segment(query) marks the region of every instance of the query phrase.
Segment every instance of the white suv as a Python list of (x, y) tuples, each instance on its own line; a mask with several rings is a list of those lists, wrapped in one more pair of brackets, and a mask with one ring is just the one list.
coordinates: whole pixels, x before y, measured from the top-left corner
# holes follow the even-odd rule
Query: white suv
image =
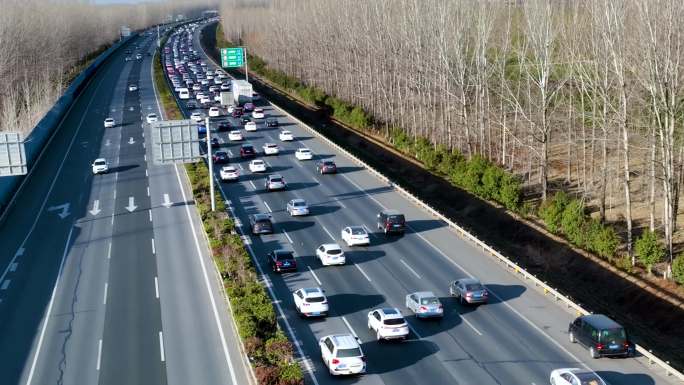
[(329, 309), (327, 299), (323, 292), (323, 290), (317, 287), (312, 288), (303, 288), (299, 289), (292, 294), (297, 312), (302, 316), (308, 317), (317, 316), (327, 316)]
[(316, 257), (320, 260), (322, 265), (326, 266), (331, 265), (344, 265), (346, 261), (345, 256), (339, 244), (333, 243), (329, 244), (323, 244), (319, 246), (316, 250)]
[(319, 340), (319, 344), (322, 359), (328, 368), (331, 375), (354, 374), (366, 373), (366, 358), (359, 344), (359, 341), (353, 336), (349, 334), (339, 334), (337, 335), (329, 335), (324, 337)]
[(398, 309), (394, 308), (378, 308), (368, 313), (368, 329), (375, 331), (377, 340), (386, 339), (406, 339), (409, 334), (409, 330), (408, 325)]

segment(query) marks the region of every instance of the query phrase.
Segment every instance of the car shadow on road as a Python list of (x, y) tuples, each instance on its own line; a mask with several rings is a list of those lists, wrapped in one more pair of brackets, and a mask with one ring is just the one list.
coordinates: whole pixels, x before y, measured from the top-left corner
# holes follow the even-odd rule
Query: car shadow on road
[(378, 294), (369, 294), (369, 295), (349, 293), (341, 293), (327, 296), (330, 308), (330, 309), (334, 309), (334, 316), (343, 316), (362, 311), (366, 311), (374, 308), (385, 302), (385, 296)]
[(310, 182), (295, 182), (291, 183), (288, 183), (287, 188), (288, 190), (293, 191), (306, 189), (312, 187), (318, 186), (318, 183)]
[(316, 222), (312, 221), (306, 221), (293, 220), (289, 221), (284, 221), (275, 223), (277, 232), (281, 232), (284, 228), (288, 233), (293, 233), (293, 232), (309, 228), (315, 226)]
[(611, 371), (595, 371), (598, 375), (610, 384), (633, 385), (655, 385), (655, 380), (650, 376), (646, 374), (640, 373), (623, 373)]
[(337, 169), (337, 173), (342, 174), (354, 172), (364, 170), (364, 167), (354, 166), (338, 166)]
[(487, 290), (491, 293), (489, 297), (489, 303), (499, 303), (507, 301), (519, 297), (526, 291), (526, 287), (521, 285), (485, 284)]
[(309, 215), (312, 216), (329, 214), (337, 211), (341, 209), (341, 206), (335, 205), (337, 206), (329, 205), (310, 205), (309, 208)]
[(406, 222), (407, 229), (411, 232), (418, 233), (427, 231), (439, 228), (447, 227), (446, 223), (440, 220), (429, 219), (427, 220), (411, 220)]
[(125, 165), (113, 167), (109, 169), (108, 173), (118, 173), (123, 172), (139, 167), (139, 165), (135, 164), (131, 165)]
[(362, 196), (367, 194), (370, 195), (379, 194), (392, 191), (393, 187), (388, 186), (379, 187), (365, 190), (356, 190), (351, 192), (338, 194), (334, 195), (331, 195), (331, 197), (355, 197)]
[(399, 343), (389, 343), (372, 340), (361, 345), (364, 352), (369, 359), (367, 370), (367, 374), (381, 374), (396, 371), (413, 365), (438, 352), (439, 348), (435, 343), (425, 340), (409, 340)]

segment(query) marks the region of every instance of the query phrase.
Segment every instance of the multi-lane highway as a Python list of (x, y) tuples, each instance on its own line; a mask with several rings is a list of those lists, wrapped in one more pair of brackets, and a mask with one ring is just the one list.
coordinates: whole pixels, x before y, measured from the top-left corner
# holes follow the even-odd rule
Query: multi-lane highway
[[(144, 118), (150, 112), (161, 114), (152, 80), (152, 60), (156, 42), (151, 34), (133, 38), (128, 45), (114, 53), (93, 78), (64, 119), (49, 147), (27, 182), (0, 231), (0, 376), (2, 384), (244, 384), (251, 383), (221, 286), (208, 250), (198, 215), (194, 209), (185, 173), (178, 167), (153, 165)], [(98, 157), (108, 159), (110, 173), (93, 176), (90, 164)], [(114, 118), (117, 126), (104, 129), (103, 120), (108, 117)], [(141, 59), (123, 60), (140, 52)], [(130, 84), (138, 85), (138, 91), (129, 91)]]
[[(239, 158), (239, 142), (230, 142), (224, 132), (212, 134), (220, 141), (220, 149), (228, 152), (242, 174), (238, 182), (221, 183), (220, 187), (243, 230), (248, 245), (281, 316), (281, 324), (295, 343), (310, 383), (421, 384), (455, 383), (462, 384), (547, 384), (551, 370), (564, 367), (592, 368), (612, 384), (668, 384), (677, 382), (641, 358), (619, 359), (591, 359), (586, 349), (568, 341), (567, 327), (575, 316), (538, 291), (504, 270), (489, 257), (460, 238), (443, 223), (432, 217), (345, 155), (339, 152), (277, 108), (264, 101), (259, 101), (269, 118), (277, 118), (280, 128), (267, 128), (261, 121), (256, 132), (242, 132), (244, 139), (258, 150), (267, 142), (279, 144), (280, 155), (259, 157), (267, 162), (269, 169), (265, 174), (250, 174), (246, 161)], [(339, 379), (331, 377), (321, 360), (318, 339), (333, 333), (350, 333), (358, 335), (367, 358), (368, 373), (364, 376)], [(398, 343), (379, 343), (367, 328), (367, 313), (374, 308), (387, 306), (401, 308), (410, 326), (410, 340)], [(323, 267), (315, 257), (315, 248), (324, 243), (336, 242), (344, 246), (339, 231), (347, 225), (363, 225), (371, 231), (370, 247), (343, 247), (348, 260), (345, 266)], [(326, 319), (301, 319), (295, 311), (291, 293), (300, 287), (320, 286), (326, 291), (331, 313)], [(448, 296), (448, 283), (456, 279), (471, 276), (480, 278), (491, 293), (490, 303), (479, 307), (463, 306)], [(405, 294), (419, 290), (431, 290), (439, 296), (446, 309), (442, 321), (420, 321), (405, 309)], [(376, 214), (384, 208), (395, 209), (405, 214), (408, 226), (406, 235), (386, 237), (375, 229)], [(279, 275), (271, 272), (266, 257), (267, 252), (278, 248), (293, 250), (297, 256), (298, 272)], [(255, 213), (271, 213), (275, 224), (275, 235), (250, 236), (248, 216)], [(310, 206), (310, 216), (292, 218), (285, 210), (286, 203), (293, 198), (304, 198)], [(289, 185), (285, 191), (265, 192), (264, 179), (268, 173), (282, 174)], [(318, 175), (314, 165), (317, 159), (334, 159), (340, 172), (335, 175)], [(292, 153), (301, 146), (311, 149), (316, 157), (311, 161), (298, 161)], [(278, 134), (281, 129), (291, 130), (297, 138), (294, 142), (279, 142)], [(241, 126), (237, 119), (228, 118), (234, 127)], [(193, 44), (200, 47), (197, 32)]]

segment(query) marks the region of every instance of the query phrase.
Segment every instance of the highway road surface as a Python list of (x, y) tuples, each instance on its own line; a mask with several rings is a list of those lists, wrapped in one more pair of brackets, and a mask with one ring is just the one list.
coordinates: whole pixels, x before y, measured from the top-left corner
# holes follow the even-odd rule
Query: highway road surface
[[(112, 55), (94, 77), (69, 111), (0, 230), (0, 383), (5, 384), (100, 384), (104, 385), (213, 384), (245, 385), (251, 382), (217, 274), (212, 262), (182, 167), (153, 165), (144, 118), (149, 112), (160, 113), (152, 78), (152, 54), (157, 46), (152, 35), (142, 35)], [(89, 165), (100, 156), (108, 159), (110, 173), (94, 176)], [(103, 119), (113, 117), (117, 124), (112, 128), (103, 128)], [(124, 57), (141, 52), (143, 59), (124, 61)], [(128, 84), (137, 84), (140, 90), (128, 91)]]
[[(656, 366), (649, 366), (643, 357), (624, 359), (591, 359), (587, 350), (568, 341), (567, 327), (575, 316), (532, 287), (507, 272), (492, 259), (452, 232), (445, 224), (431, 216), (345, 155), (336, 150), (277, 108), (262, 100), (256, 104), (264, 108), (267, 116), (277, 118), (280, 127), (267, 129), (261, 121), (256, 132), (242, 132), (246, 142), (253, 144), (270, 169), (264, 174), (249, 173), (246, 161), (239, 158), (239, 142), (229, 142), (226, 131), (213, 134), (241, 172), (240, 181), (219, 184), (236, 217), (281, 316), (281, 324), (296, 344), (296, 351), (307, 373), (307, 382), (315, 384), (533, 384), (548, 384), (551, 370), (566, 367), (592, 368), (612, 384), (643, 385), (677, 383)], [(367, 356), (368, 374), (340, 379), (331, 377), (321, 360), (318, 339), (332, 333), (351, 333), (357, 335)], [(367, 327), (367, 313), (375, 307), (399, 307), (409, 323), (411, 332), (409, 341), (394, 343), (378, 342)], [(291, 293), (300, 287), (319, 286), (325, 289), (331, 310), (328, 318), (313, 320), (300, 318), (295, 311)], [(492, 297), (489, 304), (476, 307), (461, 305), (448, 295), (449, 281), (470, 276), (478, 277), (487, 287)], [(418, 290), (431, 290), (439, 296), (445, 308), (445, 318), (440, 321), (418, 321), (405, 307), (405, 295)], [(408, 228), (404, 236), (386, 236), (376, 230), (376, 214), (384, 208), (395, 209), (405, 214)], [(297, 256), (298, 272), (279, 275), (270, 272), (265, 253), (278, 248), (293, 250)], [(342, 244), (348, 262), (345, 266), (323, 267), (315, 258), (315, 247), (330, 242)], [(371, 231), (370, 247), (345, 247), (339, 231), (347, 225), (363, 225)], [(248, 216), (255, 213), (271, 213), (276, 229), (273, 235), (254, 236), (249, 233)], [(286, 203), (293, 198), (304, 198), (312, 208), (309, 216), (292, 218), (285, 210)], [(268, 173), (282, 174), (289, 185), (284, 192), (265, 192), (264, 181)], [(340, 172), (335, 175), (318, 175), (314, 163), (321, 159), (333, 159)], [(267, 157), (261, 154), (261, 146), (268, 141), (280, 145), (280, 155)], [(299, 147), (308, 147), (315, 155), (314, 160), (298, 161), (292, 153)], [(278, 134), (281, 129), (291, 130), (297, 136), (293, 142), (279, 142)], [(235, 128), (241, 125), (236, 119), (228, 118)], [(200, 47), (197, 32), (193, 44)]]

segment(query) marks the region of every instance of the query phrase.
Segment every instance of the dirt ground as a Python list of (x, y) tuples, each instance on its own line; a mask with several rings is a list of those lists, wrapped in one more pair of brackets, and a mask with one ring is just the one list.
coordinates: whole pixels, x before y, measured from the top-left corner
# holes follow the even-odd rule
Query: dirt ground
[[(479, 238), (591, 311), (608, 315), (627, 327), (636, 342), (650, 349), (656, 354), (679, 369), (684, 368), (684, 330), (681, 326), (684, 319), (684, 310), (652, 294), (618, 274), (610, 271), (529, 225), (514, 218), (506, 212), (463, 191), (396, 154), (335, 123), (324, 111), (311, 109), (260, 81), (256, 76), (250, 74), (250, 79), (256, 91), (340, 145), (403, 186)], [(203, 43), (206, 47), (214, 47), (214, 36), (204, 36)]]

